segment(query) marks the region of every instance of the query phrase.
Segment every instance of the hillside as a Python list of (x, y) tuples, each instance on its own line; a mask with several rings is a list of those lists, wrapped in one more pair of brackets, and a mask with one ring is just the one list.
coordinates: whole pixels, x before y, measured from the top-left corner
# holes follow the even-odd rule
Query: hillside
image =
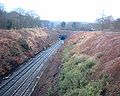
[(30, 29), (31, 28), (24, 28), (26, 29), (12, 30), (14, 29), (8, 30), (4, 30), (0, 29), (0, 63), (0, 77), (2, 77), (11, 73), (11, 71), (15, 70), (15, 68), (19, 66), (28, 59), (32, 57), (39, 52), (44, 50), (52, 44), (56, 42), (58, 39), (58, 33), (56, 32), (46, 31), (48, 30), (38, 28), (34, 28)]
[(120, 71), (120, 33), (104, 32), (81, 32), (71, 36), (69, 40), (65, 43), (65, 47), (63, 51), (62, 60), (62, 68), (60, 73), (59, 82), (59, 91), (61, 95), (62, 96), (108, 96), (120, 96)]

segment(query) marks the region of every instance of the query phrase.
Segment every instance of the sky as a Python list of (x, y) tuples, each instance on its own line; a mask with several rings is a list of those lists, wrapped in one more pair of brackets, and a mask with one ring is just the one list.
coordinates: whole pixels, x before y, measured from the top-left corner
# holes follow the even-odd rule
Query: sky
[(20, 7), (26, 10), (35, 10), (42, 20), (59, 21), (70, 21), (87, 22), (93, 22), (98, 18), (100, 18), (103, 11), (104, 9), (104, 14), (107, 16), (111, 15), (115, 18), (114, 19), (120, 18), (120, 0), (0, 0), (0, 3), (3, 3), (5, 6), (7, 11), (10, 11), (16, 8)]

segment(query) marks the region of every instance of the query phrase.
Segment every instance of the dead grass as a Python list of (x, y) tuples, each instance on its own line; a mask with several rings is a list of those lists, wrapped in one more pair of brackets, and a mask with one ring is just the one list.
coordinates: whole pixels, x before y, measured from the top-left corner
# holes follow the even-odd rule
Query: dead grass
[(107, 73), (108, 75), (109, 73), (109, 80), (107, 84), (105, 84), (106, 86), (105, 96), (119, 96), (120, 94), (120, 77), (119, 73), (120, 75), (120, 34), (118, 31), (117, 33), (111, 32), (103, 32), (105, 33), (99, 32), (82, 32), (77, 34), (76, 34), (72, 36), (68, 42), (67, 41), (66, 46), (69, 45), (73, 45), (73, 46), (72, 50), (71, 50), (73, 54), (85, 54), (90, 56), (96, 58), (97, 61), (100, 62), (99, 66), (97, 68), (93, 74), (92, 73), (91, 79), (96, 79), (101, 78), (102, 75)]
[[(39, 52), (45, 49), (45, 47), (49, 46), (50, 44), (55, 43), (58, 39), (55, 38), (57, 37), (56, 35), (57, 33), (52, 34), (49, 32), (48, 32), (45, 30), (38, 28), (31, 29), (29, 28), (25, 28), (27, 29), (12, 30), (14, 29), (8, 30), (4, 30), (0, 29), (0, 63), (1, 61), (0, 66), (0, 77), (6, 74), (6, 75), (10, 73), (11, 70), (15, 70), (13, 69), (18, 66), (27, 59), (33, 56)], [(53, 39), (54, 38), (56, 39)]]

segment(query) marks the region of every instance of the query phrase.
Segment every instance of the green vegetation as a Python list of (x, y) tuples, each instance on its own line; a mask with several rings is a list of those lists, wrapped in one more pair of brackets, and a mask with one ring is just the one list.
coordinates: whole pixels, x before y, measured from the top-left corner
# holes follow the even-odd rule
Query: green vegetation
[(61, 24), (62, 29), (64, 29), (66, 25), (65, 21), (64, 23), (63, 21)]
[(49, 87), (48, 89), (47, 96), (53, 96), (53, 94), (52, 87)]
[(59, 91), (61, 96), (100, 96), (103, 89), (104, 89), (104, 85), (107, 80), (107, 78), (106, 80), (107, 75), (102, 77), (101, 79), (97, 80), (91, 80), (90, 76), (93, 71), (94, 71), (96, 66), (98, 65), (96, 60), (93, 60), (95, 59), (85, 55), (75, 55), (75, 53), (72, 57), (70, 50), (70, 47), (66, 47), (63, 52), (63, 58), (62, 62), (63, 64), (59, 77)]
[(18, 43), (21, 47), (22, 49), (26, 50), (26, 51), (31, 49), (28, 44), (24, 38), (19, 38)]

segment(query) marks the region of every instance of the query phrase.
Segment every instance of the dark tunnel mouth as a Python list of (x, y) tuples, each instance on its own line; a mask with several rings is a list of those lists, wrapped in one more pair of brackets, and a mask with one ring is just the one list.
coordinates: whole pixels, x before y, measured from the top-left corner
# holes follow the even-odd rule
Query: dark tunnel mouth
[(59, 35), (59, 39), (62, 40), (64, 40), (68, 37), (65, 35)]

